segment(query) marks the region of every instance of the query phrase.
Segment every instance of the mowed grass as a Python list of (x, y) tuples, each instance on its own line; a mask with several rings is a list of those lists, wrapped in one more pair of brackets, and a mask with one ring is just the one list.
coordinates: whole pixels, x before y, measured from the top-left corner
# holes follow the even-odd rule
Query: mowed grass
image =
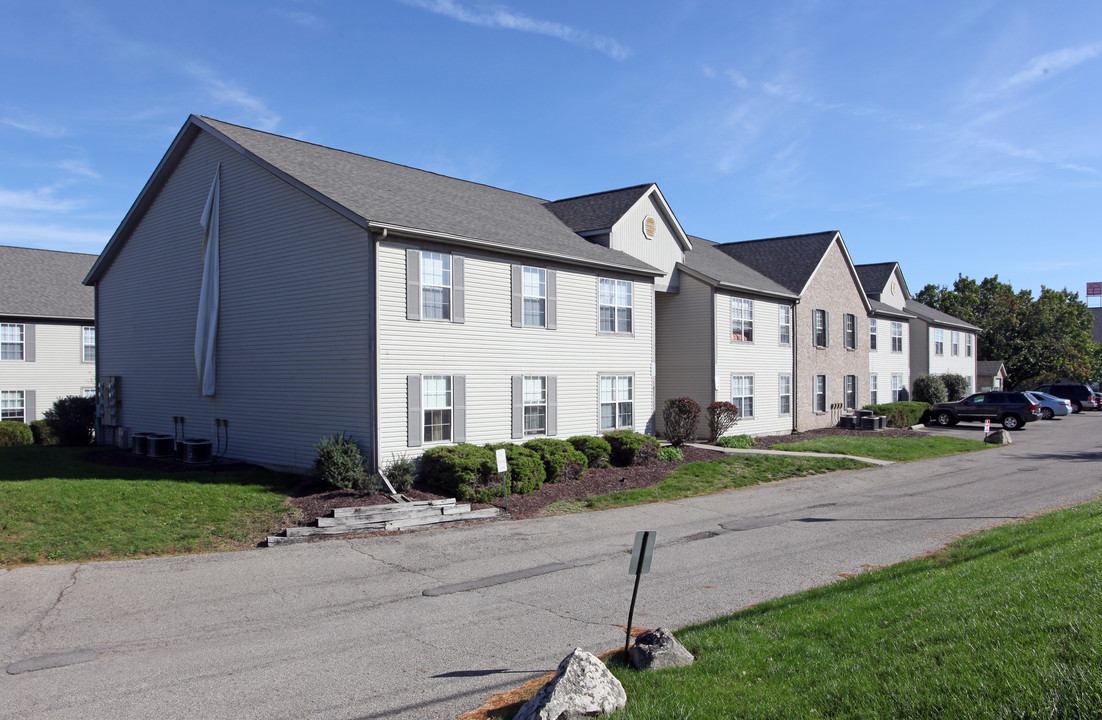
[(841, 718), (1102, 718), (1102, 503), (1095, 502), (961, 539), (932, 555), (854, 577), (836, 584), (760, 604), (739, 613), (678, 631), (677, 636), (698, 659), (691, 667), (643, 673), (624, 667), (622, 651), (609, 663), (629, 694), (627, 708), (610, 716), (619, 720)]
[(613, 492), (608, 494), (555, 504), (549, 507), (550, 512), (568, 512), (586, 510), (599, 510), (672, 500), (702, 495), (784, 479), (869, 467), (866, 463), (849, 459), (835, 458), (790, 457), (767, 455), (731, 455), (713, 461), (689, 463), (680, 466), (655, 486)]
[(292, 509), (282, 504), (299, 478), (263, 470), (212, 472), (203, 470), (159, 473), (129, 468), (111, 467), (86, 460), (106, 451), (99, 449), (32, 446), (0, 449), (0, 565), (130, 558), (251, 547), (278, 527)]
[(771, 449), (798, 452), (810, 452), (844, 454), (898, 462), (912, 461), (986, 449), (994, 447), (979, 440), (943, 436), (935, 437), (913, 438), (835, 436), (790, 443), (774, 444)]

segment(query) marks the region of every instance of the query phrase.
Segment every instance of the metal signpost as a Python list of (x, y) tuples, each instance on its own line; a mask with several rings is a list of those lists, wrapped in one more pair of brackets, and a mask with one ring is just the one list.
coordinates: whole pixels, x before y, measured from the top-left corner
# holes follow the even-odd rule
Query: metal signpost
[(509, 491), (507, 473), (508, 468), (507, 465), (506, 452), (504, 448), (500, 448), (496, 450), (497, 471), (501, 475), (503, 487), (505, 507), (505, 512), (508, 513), (508, 499)]
[(991, 419), (985, 419), (984, 430), (985, 437), (990, 434), (991, 430)]
[(649, 572), (657, 531), (637, 531), (635, 538), (629, 568), (629, 574), (635, 574), (635, 580), (626, 629), (625, 648), (625, 662), (629, 662), (628, 655), (631, 637), (631, 630), (635, 605), (640, 582), (641, 575)]

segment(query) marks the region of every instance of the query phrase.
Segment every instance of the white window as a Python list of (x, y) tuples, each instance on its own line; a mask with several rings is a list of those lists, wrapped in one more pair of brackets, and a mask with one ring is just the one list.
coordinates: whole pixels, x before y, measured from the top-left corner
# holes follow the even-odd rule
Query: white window
[(96, 390), (93, 388), (82, 388), (82, 397), (87, 398), (95, 399), (97, 396)]
[(822, 413), (827, 411), (827, 380), (825, 375), (816, 375), (814, 382), (814, 411)]
[(422, 398), (424, 438), (424, 442), (446, 442), (451, 440), (452, 434), (452, 376), (426, 376), (422, 380)]
[(891, 378), (892, 386), (891, 393), (892, 391), (891, 400), (892, 402), (896, 402), (900, 400), (900, 395), (903, 388), (903, 376), (900, 374), (892, 374)]
[(903, 324), (900, 322), (891, 322), (891, 352), (903, 352)]
[(940, 356), (944, 354), (944, 346), (943, 329), (934, 329), (934, 351), (935, 355)]
[(813, 345), (819, 347), (826, 347), (829, 343), (828, 313), (824, 310), (813, 310)]
[(951, 335), (951, 356), (959, 356), (960, 352), (960, 333), (957, 331), (953, 331)]
[(869, 319), (869, 347), (871, 351), (877, 350), (877, 319)]
[(422, 318), (426, 319), (451, 320), (451, 295), (452, 289), (451, 254), (428, 251), (422, 251), (421, 264)]
[(969, 333), (965, 333), (965, 347), (966, 357), (973, 357), (973, 335)]
[(24, 324), (11, 324), (5, 323), (0, 325), (0, 360), (24, 360)]
[(787, 374), (783, 374), (779, 376), (779, 415), (791, 415), (791, 375)]
[(856, 376), (847, 374), (844, 378), (844, 408), (848, 410), (856, 409), (857, 401), (857, 387)]
[(523, 380), (523, 419), (525, 435), (540, 435), (546, 433), (547, 423), (547, 378), (543, 376), (525, 376)]
[(779, 345), (791, 345), (792, 314), (792, 307), (785, 305), (779, 306)]
[(600, 427), (601, 431), (621, 429), (630, 429), (633, 425), (633, 377), (629, 375), (621, 376), (600, 376)]
[(82, 361), (88, 363), (95, 362), (95, 352), (96, 336), (94, 327), (82, 327)]
[(26, 422), (25, 413), (24, 391), (0, 391), (0, 421), (10, 421)]
[(878, 403), (878, 375), (873, 373), (870, 377), (870, 404), (874, 405)]
[(546, 327), (547, 297), (547, 281), (546, 270), (541, 268), (524, 267), (522, 271), (523, 323), (524, 327)]
[(600, 278), (599, 312), (600, 316), (600, 331), (612, 333), (632, 333), (632, 283), (628, 281)]
[(750, 418), (754, 417), (754, 376), (750, 375), (739, 375), (732, 377), (732, 402), (739, 410), (739, 419)]
[(848, 349), (856, 349), (856, 318), (854, 314), (844, 314), (844, 347)]
[(753, 301), (740, 298), (732, 298), (731, 304), (732, 322), (732, 341), (753, 342)]

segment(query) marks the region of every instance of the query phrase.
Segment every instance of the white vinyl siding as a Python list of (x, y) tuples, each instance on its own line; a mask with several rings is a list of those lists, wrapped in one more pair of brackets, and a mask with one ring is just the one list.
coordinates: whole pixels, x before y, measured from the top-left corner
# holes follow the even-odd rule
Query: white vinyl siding
[(44, 413), (60, 398), (81, 394), (82, 388), (95, 386), (95, 365), (82, 361), (82, 323), (68, 324), (44, 322), (40, 323), (16, 323), (24, 328), (24, 361), (0, 361), (0, 389), (25, 391), (25, 422), (42, 419)]
[[(679, 274), (674, 270), (676, 263), (684, 262), (684, 251), (674, 236), (674, 229), (654, 198), (653, 193), (640, 198), (620, 219), (613, 227), (609, 237), (609, 247), (622, 251), (664, 272), (664, 276), (654, 279), (654, 289), (660, 291), (676, 289)], [(653, 239), (646, 237), (643, 232), (644, 221), (648, 216), (655, 221), (655, 233)]]
[(893, 374), (900, 374), (906, 383), (910, 373), (910, 353), (900, 351), (894, 352), (886, 351), (891, 347), (897, 346), (902, 350), (909, 341), (910, 324), (906, 323), (884, 320), (877, 323), (878, 327), (885, 327), (891, 334), (889, 338), (890, 343), (885, 345), (885, 352), (869, 352), (870, 394), (870, 402), (878, 402), (871, 398), (871, 393), (875, 392), (880, 403), (889, 402), (887, 395), (879, 395), (878, 378), (882, 376), (885, 380), (885, 391), (888, 391), (887, 379)]
[[(928, 332), (931, 341), (928, 373), (933, 374), (954, 373), (969, 377), (976, 377), (976, 362), (974, 357), (968, 355), (967, 350), (970, 343), (974, 343), (974, 333), (962, 330), (945, 330), (938, 328), (930, 328)], [(948, 340), (949, 348), (944, 348), (945, 342), (941, 343), (942, 353), (937, 352), (938, 339), (939, 333), (943, 340), (946, 333), (950, 336)], [(960, 352), (962, 336), (965, 352)], [(955, 347), (957, 353), (952, 352)]]

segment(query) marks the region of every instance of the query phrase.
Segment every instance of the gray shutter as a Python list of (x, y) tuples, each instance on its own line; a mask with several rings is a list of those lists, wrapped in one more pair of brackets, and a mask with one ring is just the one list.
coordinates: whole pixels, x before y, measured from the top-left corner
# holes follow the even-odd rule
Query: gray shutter
[(523, 321), (522, 266), (513, 264), (511, 267), (511, 321), (512, 327), (523, 327)]
[(511, 438), (520, 438), (524, 435), (523, 412), (523, 375), (514, 375), (512, 378), (512, 420), (511, 424), (512, 430)]
[(29, 424), (36, 419), (36, 390), (24, 390), (24, 419), (26, 424)]
[(451, 300), (452, 322), (457, 323), (464, 323), (465, 319), (464, 286), (465, 288), (464, 271), (464, 258), (452, 255), (452, 296)]
[(458, 443), (466, 441), (466, 432), (465, 413), (466, 409), (465, 376), (455, 374), (452, 378), (452, 441)]
[(830, 314), (828, 311), (824, 311), (824, 338), (825, 342), (824, 346), (829, 348), (830, 344), (830, 337), (829, 322)]
[(406, 304), (407, 320), (421, 320), (421, 294), (420, 271), (420, 250), (410, 247), (406, 252)]
[(24, 325), (24, 360), (27, 362), (35, 362), (36, 358), (36, 333), (35, 331), (36, 325), (29, 323)]
[(423, 431), (421, 375), (407, 375), (407, 445), (411, 447), (419, 447), (422, 443)]
[(546, 272), (546, 329), (553, 330), (557, 329), (557, 282), (556, 271), (548, 269)]
[(557, 376), (547, 376), (546, 380), (547, 404), (546, 431), (546, 435), (551, 436), (557, 435)]
[(812, 310), (812, 321), (811, 325), (812, 337), (812, 347), (818, 346), (818, 342), (816, 326), (816, 320), (817, 316), (820, 311), (816, 310)]

